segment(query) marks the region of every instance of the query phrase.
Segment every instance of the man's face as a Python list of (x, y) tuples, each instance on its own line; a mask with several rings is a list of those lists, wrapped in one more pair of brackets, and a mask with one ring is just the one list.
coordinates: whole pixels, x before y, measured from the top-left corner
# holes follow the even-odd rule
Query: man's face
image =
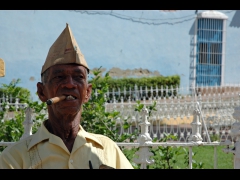
[(79, 112), (83, 103), (87, 102), (91, 93), (91, 84), (87, 84), (87, 73), (86, 69), (82, 66), (74, 64), (66, 64), (62, 65), (56, 65), (49, 68), (48, 73), (45, 84), (41, 84), (44, 98), (41, 98), (41, 89), (38, 83), (38, 94), (40, 99), (45, 102), (46, 100), (54, 97), (59, 96), (65, 95), (66, 99), (55, 104), (52, 104), (50, 107), (55, 115), (60, 114), (65, 114), (63, 115), (71, 114), (73, 115)]

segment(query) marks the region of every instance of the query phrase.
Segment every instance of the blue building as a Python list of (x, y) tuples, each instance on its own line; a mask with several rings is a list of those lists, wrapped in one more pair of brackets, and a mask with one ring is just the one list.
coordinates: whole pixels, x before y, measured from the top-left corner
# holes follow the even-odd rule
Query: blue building
[(37, 100), (36, 91), (36, 84), (40, 79), (40, 72), (50, 47), (65, 27), (68, 22), (81, 50), (85, 57), (91, 69), (98, 68), (101, 66), (107, 70), (117, 67), (123, 70), (128, 69), (133, 70), (139, 68), (147, 69), (152, 72), (157, 71), (163, 76), (178, 75), (181, 77), (181, 87), (187, 87), (191, 85), (198, 86), (220, 86), (228, 84), (235, 84), (240, 82), (239, 76), (240, 66), (239, 58), (240, 54), (239, 48), (240, 44), (238, 37), (240, 37), (240, 10), (223, 10), (219, 11), (199, 10), (77, 10), (73, 11), (63, 10), (0, 10), (0, 57), (5, 61), (6, 71), (5, 77), (0, 77), (0, 83), (8, 83), (13, 79), (21, 78), (21, 86), (29, 89), (32, 93), (33, 99)]
[(193, 75), (191, 79), (193, 84), (199, 86), (220, 86), (224, 84), (224, 74), (225, 56), (226, 34), (226, 21), (228, 18), (225, 14), (215, 11), (204, 11), (206, 12), (199, 13), (195, 21), (193, 47), (194, 48), (192, 56), (192, 64), (195, 65), (191, 68), (193, 71)]

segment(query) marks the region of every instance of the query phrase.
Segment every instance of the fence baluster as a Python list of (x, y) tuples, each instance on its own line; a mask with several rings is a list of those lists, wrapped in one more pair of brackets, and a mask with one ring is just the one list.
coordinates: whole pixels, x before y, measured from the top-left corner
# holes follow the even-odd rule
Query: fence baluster
[(160, 89), (161, 93), (161, 98), (163, 98), (163, 90), (164, 92), (163, 87), (161, 84), (161, 91)]
[(31, 135), (32, 135), (32, 127), (33, 123), (32, 116), (33, 111), (32, 110), (30, 107), (28, 107), (25, 112), (26, 113), (26, 117), (24, 123), (23, 121), (24, 129), (24, 133), (20, 139), (26, 138), (27, 137)]
[(142, 100), (143, 96), (143, 93), (142, 86), (140, 86), (140, 96), (139, 100)]
[(189, 169), (192, 169), (192, 147), (190, 145), (189, 150)]
[(136, 101), (139, 99), (138, 88), (136, 84), (135, 84), (134, 88), (134, 92), (135, 96), (134, 94), (135, 100)]
[(147, 100), (148, 98), (148, 89), (146, 85), (145, 90), (145, 96)]
[(150, 124), (148, 121), (148, 110), (145, 106), (142, 111), (142, 118), (143, 118), (140, 124), (139, 124), (141, 128), (141, 133), (139, 136), (137, 142), (138, 140), (139, 145), (139, 149), (136, 153), (137, 156), (138, 154), (138, 158), (134, 158), (134, 160), (133, 161), (138, 164), (141, 164), (141, 169), (147, 169), (147, 165), (150, 164), (154, 163), (154, 160), (150, 160), (150, 156), (151, 156), (154, 154), (149, 151), (149, 147), (145, 145), (147, 144), (151, 144), (152, 143), (152, 139), (149, 134), (149, 128)]

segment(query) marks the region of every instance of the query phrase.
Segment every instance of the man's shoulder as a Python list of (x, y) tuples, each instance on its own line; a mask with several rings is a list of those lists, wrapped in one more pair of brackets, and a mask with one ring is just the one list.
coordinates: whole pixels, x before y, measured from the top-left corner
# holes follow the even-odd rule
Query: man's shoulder
[(17, 153), (15, 152), (24, 153), (22, 152), (27, 151), (29, 142), (30, 142), (33, 136), (32, 134), (31, 136), (29, 136), (25, 138), (18, 140), (20, 141), (15, 142), (7, 147), (8, 148), (5, 148), (1, 154), (2, 155), (4, 155), (10, 153)]
[(89, 135), (93, 136), (101, 142), (103, 146), (110, 145), (116, 146), (116, 143), (110, 138), (104, 135), (100, 134), (90, 133), (88, 132)]
[(101, 134), (89, 133), (88, 131), (88, 134), (97, 138), (97, 139), (101, 139), (103, 141), (110, 141), (115, 142), (113, 140), (106, 136)]

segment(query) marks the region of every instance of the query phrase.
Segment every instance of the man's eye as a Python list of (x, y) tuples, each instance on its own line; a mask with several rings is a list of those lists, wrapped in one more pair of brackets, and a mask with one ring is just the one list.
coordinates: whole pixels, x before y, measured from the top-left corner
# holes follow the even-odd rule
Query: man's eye
[(62, 76), (58, 76), (54, 77), (54, 79), (62, 79), (64, 77)]
[(79, 79), (83, 79), (84, 77), (81, 75), (77, 75), (79, 76), (75, 76), (75, 78)]

